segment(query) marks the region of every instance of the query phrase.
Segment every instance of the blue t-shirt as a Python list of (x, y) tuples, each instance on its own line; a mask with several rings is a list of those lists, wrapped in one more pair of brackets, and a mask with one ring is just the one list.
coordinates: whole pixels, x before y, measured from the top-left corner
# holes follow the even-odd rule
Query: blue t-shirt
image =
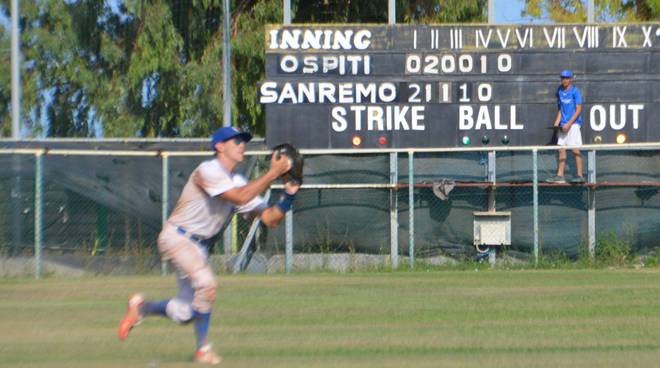
[[(578, 104), (582, 105), (582, 97), (579, 89), (575, 86), (573, 86), (569, 89), (565, 89), (563, 85), (558, 88), (556, 95), (558, 106), (561, 112), (560, 126), (564, 126), (571, 118), (575, 112)], [(577, 118), (575, 122), (578, 126), (582, 126), (582, 118), (581, 113)]]

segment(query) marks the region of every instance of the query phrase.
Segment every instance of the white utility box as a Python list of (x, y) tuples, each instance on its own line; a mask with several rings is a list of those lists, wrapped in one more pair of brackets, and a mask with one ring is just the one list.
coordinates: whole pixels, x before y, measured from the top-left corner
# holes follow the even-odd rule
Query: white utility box
[(507, 211), (500, 212), (474, 212), (473, 231), (473, 241), (475, 246), (480, 246), (484, 245), (489, 246), (506, 246), (511, 245), (511, 212)]

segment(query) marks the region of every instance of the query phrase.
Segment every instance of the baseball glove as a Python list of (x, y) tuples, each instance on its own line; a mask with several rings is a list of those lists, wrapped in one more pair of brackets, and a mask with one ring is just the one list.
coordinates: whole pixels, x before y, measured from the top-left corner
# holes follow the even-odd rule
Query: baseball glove
[(276, 154), (279, 160), (280, 155), (284, 155), (290, 160), (291, 164), (290, 170), (285, 173), (281, 176), (284, 182), (294, 182), (295, 184), (302, 185), (303, 179), (303, 167), (304, 161), (303, 157), (297, 149), (292, 145), (288, 143), (284, 143), (274, 147), (273, 150)]

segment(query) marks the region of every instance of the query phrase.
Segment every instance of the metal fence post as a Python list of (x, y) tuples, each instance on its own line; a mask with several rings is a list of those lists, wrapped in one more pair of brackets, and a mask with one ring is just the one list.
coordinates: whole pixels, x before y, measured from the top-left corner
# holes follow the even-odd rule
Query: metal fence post
[(488, 206), (487, 211), (496, 211), (496, 202), (495, 195), (496, 187), (495, 189), (496, 177), (496, 151), (488, 151), (487, 176), (487, 180), (494, 185), (490, 186), (488, 190)]
[[(162, 226), (165, 226), (168, 218), (169, 196), (169, 155), (165, 152), (161, 153), (162, 161), (162, 215), (161, 213), (162, 221)], [(167, 262), (161, 260), (161, 275), (163, 276), (167, 275)]]
[(233, 227), (231, 226), (226, 226), (224, 229), (222, 237), (223, 249), (223, 254), (232, 254), (233, 244)]
[[(230, 0), (223, 0), (223, 42), (222, 55), (223, 61), (222, 65), (223, 71), (223, 126), (227, 127), (232, 125), (232, 100), (233, 102), (232, 85), (231, 42), (231, 17)], [(233, 231), (232, 226), (226, 226), (222, 235), (223, 243), (223, 250), (224, 254), (231, 254), (232, 248)]]
[(97, 219), (96, 217), (97, 224), (96, 228), (97, 232), (97, 238), (95, 242), (94, 248), (91, 255), (103, 255), (105, 252), (107, 237), (107, 222), (106, 211), (105, 207), (101, 204), (97, 204), (97, 211), (96, 209)]
[(35, 154), (35, 182), (34, 215), (34, 227), (35, 267), (35, 278), (39, 279), (41, 275), (41, 256), (43, 232), (43, 150)]
[(232, 229), (231, 233), (232, 237), (231, 242), (231, 250), (230, 254), (233, 255), (237, 254), (238, 248), (238, 216), (239, 215), (235, 214), (232, 216), (231, 223), (231, 229)]
[(392, 267), (397, 269), (399, 265), (398, 226), (398, 199), (396, 186), (398, 179), (398, 155), (395, 151), (390, 154), (390, 184), (392, 187), (390, 190), (390, 252)]
[[(487, 172), (487, 179), (492, 185), (487, 188), (488, 195), (487, 202), (487, 212), (496, 212), (496, 151), (488, 151)], [(491, 267), (494, 267), (496, 264), (496, 260), (498, 249), (497, 247), (493, 247), (488, 253), (488, 261)]]
[(288, 25), (292, 24), (291, 23), (291, 0), (283, 0), (283, 24)]
[(533, 149), (533, 213), (533, 244), (534, 260), (535, 266), (538, 266), (539, 248), (539, 241), (538, 237), (539, 233), (539, 221), (538, 212), (539, 208), (538, 197), (538, 149)]
[(11, 22), (11, 97), (12, 138), (16, 140), (20, 139), (21, 135), (20, 129), (21, 105), (21, 69), (20, 38), (20, 29), (19, 25), (20, 11), (19, 0), (11, 0), (10, 10)]
[(293, 212), (291, 209), (285, 213), (285, 273), (291, 273), (293, 268)]
[(11, 193), (13, 211), (12, 216), (12, 245), (10, 255), (15, 256), (19, 254), (22, 250), (23, 246), (22, 231), (23, 233), (23, 217), (21, 209), (22, 205), (22, 181), (21, 155), (15, 154), (12, 161), (13, 166), (12, 169), (14, 176)]
[(591, 260), (595, 259), (596, 235), (595, 225), (596, 219), (595, 199), (596, 193), (596, 189), (594, 185), (596, 182), (596, 150), (591, 150), (588, 154), (588, 183), (591, 184), (588, 188), (588, 252)]
[(590, 24), (595, 22), (595, 7), (594, 0), (587, 0), (587, 22), (590, 23)]
[(223, 40), (222, 57), (223, 61), (222, 65), (223, 71), (223, 126), (232, 126), (232, 112), (231, 110), (233, 98), (232, 91), (232, 82), (231, 47), (231, 19), (230, 0), (223, 0)]
[(408, 188), (409, 202), (409, 255), (410, 267), (413, 268), (415, 260), (415, 247), (414, 238), (415, 240), (414, 231), (415, 228), (414, 223), (414, 213), (415, 209), (414, 202), (414, 166), (413, 151), (408, 151), (408, 180), (409, 184)]

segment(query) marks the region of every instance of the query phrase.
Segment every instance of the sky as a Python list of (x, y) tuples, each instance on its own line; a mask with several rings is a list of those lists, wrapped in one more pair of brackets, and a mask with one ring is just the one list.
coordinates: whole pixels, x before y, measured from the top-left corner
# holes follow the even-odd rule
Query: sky
[[(529, 23), (531, 19), (527, 18), (523, 18), (521, 15), (524, 5), (524, 0), (495, 0), (495, 22), (500, 24), (521, 23)], [(533, 21), (538, 24), (539, 20), (538, 20)]]

